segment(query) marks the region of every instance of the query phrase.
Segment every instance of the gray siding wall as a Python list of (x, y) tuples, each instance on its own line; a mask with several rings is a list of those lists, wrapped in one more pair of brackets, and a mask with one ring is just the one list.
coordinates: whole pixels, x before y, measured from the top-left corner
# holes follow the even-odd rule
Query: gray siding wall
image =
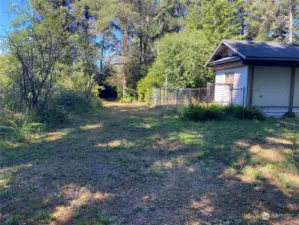
[(225, 83), (225, 74), (230, 73), (234, 73), (234, 84), (233, 88), (238, 90), (233, 90), (232, 95), (232, 100), (234, 105), (243, 105), (243, 101), (244, 102), (244, 106), (246, 106), (247, 92), (248, 70), (248, 66), (241, 66), (243, 67), (238, 67), (229, 69), (221, 70), (216, 71), (215, 84), (215, 94), (214, 98), (215, 102), (217, 102), (223, 104), (230, 104), (231, 94), (230, 88), (226, 85), (220, 85)]
[[(294, 108), (295, 108), (299, 108), (299, 67), (297, 67), (296, 70), (296, 74), (295, 85), (294, 100)], [(298, 113), (299, 113), (299, 109), (298, 109)]]
[[(283, 67), (275, 67), (255, 66), (254, 71), (253, 98), (252, 100), (253, 106), (257, 106), (263, 110), (268, 116), (281, 116), (287, 112), (288, 112), (290, 90), (291, 72), (291, 68)], [(247, 100), (248, 72), (248, 67), (246, 66), (216, 71), (215, 85), (215, 101), (222, 104), (228, 104), (230, 100), (230, 92), (227, 86), (216, 85), (225, 83), (225, 73), (235, 73), (234, 80), (234, 88), (240, 89), (241, 88), (245, 88), (245, 94), (244, 99)], [(296, 68), (295, 90), (294, 95), (294, 106), (293, 111), (299, 114), (299, 68)], [(237, 91), (233, 94), (233, 103), (236, 105), (242, 105), (243, 99), (241, 92)]]

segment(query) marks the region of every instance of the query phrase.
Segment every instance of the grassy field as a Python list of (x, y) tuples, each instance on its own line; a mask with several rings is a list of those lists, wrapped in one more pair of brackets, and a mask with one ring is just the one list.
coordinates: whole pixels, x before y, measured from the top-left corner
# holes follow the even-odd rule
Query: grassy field
[(232, 121), (197, 123), (182, 120), (176, 116), (167, 114), (160, 109), (150, 109), (141, 104), (106, 103), (100, 115), (95, 115), (75, 121), (70, 125), (45, 133), (33, 135), (26, 143), (1, 142), (1, 171), (0, 184), (1, 224), (73, 224), (77, 225), (124, 224), (183, 224), (187, 225), (204, 224), (299, 224), (299, 131), (276, 126), (276, 120), (268, 120), (263, 122), (253, 121)]

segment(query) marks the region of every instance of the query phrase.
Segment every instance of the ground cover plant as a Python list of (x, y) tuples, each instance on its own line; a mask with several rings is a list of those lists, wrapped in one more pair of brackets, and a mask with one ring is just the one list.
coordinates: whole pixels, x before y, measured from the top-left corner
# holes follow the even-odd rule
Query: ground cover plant
[(199, 121), (220, 120), (230, 119), (233, 118), (247, 120), (265, 120), (266, 118), (264, 114), (258, 109), (254, 107), (231, 106), (224, 106), (216, 104), (207, 104), (204, 103), (196, 105), (192, 105), (189, 107), (185, 108), (183, 115), (183, 117), (187, 118), (187, 119), (195, 121)]
[(175, 115), (169, 115), (161, 109), (151, 109), (140, 103), (121, 104), (117, 103), (107, 103), (100, 113), (88, 114), (65, 126), (33, 135), (30, 140), (25, 142), (5, 140), (1, 139), (1, 188), (0, 192), (1, 202), (1, 224), (222, 224), (298, 224), (299, 197), (299, 135), (298, 130), (275, 126), (278, 121), (270, 119), (265, 121), (251, 120), (233, 120), (198, 122), (183, 120)]

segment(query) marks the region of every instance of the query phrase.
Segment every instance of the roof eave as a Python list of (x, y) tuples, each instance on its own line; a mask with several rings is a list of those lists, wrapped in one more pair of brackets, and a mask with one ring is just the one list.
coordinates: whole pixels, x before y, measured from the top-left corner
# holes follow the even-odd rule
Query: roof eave
[(213, 62), (208, 65), (212, 66), (219, 65), (233, 62), (242, 61), (242, 58), (238, 57), (238, 58), (223, 60), (225, 61), (219, 61), (221, 62), (217, 61)]
[(205, 67), (209, 66), (212, 59), (215, 54), (219, 49), (222, 45), (224, 45), (229, 48), (237, 54), (243, 59), (246, 59), (246, 56), (245, 56), (232, 47), (227, 43), (226, 44), (225, 40), (222, 40), (221, 42), (212, 54), (205, 65)]
[(266, 61), (264, 60), (271, 61), (297, 61), (295, 62), (299, 61), (299, 58), (270, 58), (254, 57), (247, 57), (246, 60), (255, 60)]

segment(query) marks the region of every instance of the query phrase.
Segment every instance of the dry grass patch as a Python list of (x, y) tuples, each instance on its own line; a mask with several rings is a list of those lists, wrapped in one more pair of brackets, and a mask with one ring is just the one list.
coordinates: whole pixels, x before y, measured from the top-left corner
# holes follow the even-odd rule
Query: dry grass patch
[(280, 145), (293, 146), (294, 142), (293, 144), (292, 140), (284, 138), (274, 137), (267, 137), (266, 136), (265, 141), (270, 144)]
[(47, 133), (46, 138), (44, 138), (48, 141), (56, 141), (61, 139), (68, 135), (68, 132), (66, 131), (58, 131), (56, 132), (51, 132)]
[(291, 154), (290, 150), (286, 149), (281, 149), (283, 150), (277, 149), (262, 149), (252, 157), (252, 161), (256, 163), (262, 162), (275, 163), (284, 162), (288, 156), (292, 155)]
[(199, 201), (193, 201), (191, 204), (191, 208), (197, 209), (201, 211), (200, 212), (204, 214), (205, 215), (210, 215), (214, 210), (214, 208), (210, 199), (206, 197), (204, 197)]
[(262, 149), (261, 145), (257, 144), (258, 145), (254, 145), (249, 148), (248, 152), (251, 154), (258, 154)]
[(90, 130), (98, 129), (102, 127), (102, 124), (92, 124), (94, 125), (90, 125), (80, 126), (80, 129), (83, 130), (87, 131)]
[(114, 197), (114, 195), (109, 193), (97, 192), (91, 192), (88, 188), (84, 187), (79, 188), (75, 185), (67, 185), (67, 186), (63, 188), (62, 193), (65, 197), (66, 199), (70, 199), (66, 205), (56, 206), (54, 210), (53, 216), (56, 220), (51, 224), (64, 224), (72, 220), (74, 214), (80, 209), (85, 206), (95, 202), (100, 203), (98, 202), (103, 201)]

